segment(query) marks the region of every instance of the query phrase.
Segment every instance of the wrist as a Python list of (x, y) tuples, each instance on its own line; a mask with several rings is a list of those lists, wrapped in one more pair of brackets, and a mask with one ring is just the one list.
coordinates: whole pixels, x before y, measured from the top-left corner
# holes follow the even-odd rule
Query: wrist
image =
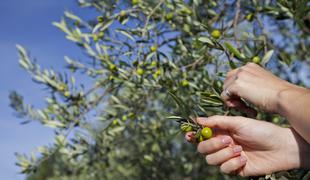
[(309, 159), (310, 153), (310, 144), (309, 144), (292, 128), (284, 128), (284, 131), (286, 131), (287, 136), (283, 136), (285, 141), (285, 146), (282, 148), (286, 149), (285, 154), (286, 161), (287, 169), (294, 169), (299, 168), (310, 169), (310, 157)]
[(305, 89), (301, 87), (297, 86), (293, 84), (288, 83), (287, 85), (282, 88), (277, 92), (276, 101), (276, 112), (285, 117), (288, 118), (290, 112), (291, 107), (295, 105), (293, 104), (298, 98), (300, 94), (304, 93)]

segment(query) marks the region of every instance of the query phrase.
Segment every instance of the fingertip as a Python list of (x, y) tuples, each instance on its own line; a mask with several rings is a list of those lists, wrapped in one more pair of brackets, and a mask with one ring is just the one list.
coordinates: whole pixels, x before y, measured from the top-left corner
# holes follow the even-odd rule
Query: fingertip
[(192, 130), (191, 132), (187, 132), (185, 135), (186, 142), (187, 141), (191, 143), (194, 143), (195, 141), (195, 134)]
[(222, 100), (227, 101), (229, 99), (229, 95), (228, 97), (227, 94), (223, 91), (220, 96), (221, 96)]
[(241, 154), (239, 159), (240, 159), (241, 166), (245, 165), (247, 161), (247, 158), (242, 154)]
[(229, 99), (226, 101), (225, 100), (226, 105), (230, 107), (235, 108), (243, 107), (245, 105), (243, 101), (239, 98), (235, 98), (237, 97)]

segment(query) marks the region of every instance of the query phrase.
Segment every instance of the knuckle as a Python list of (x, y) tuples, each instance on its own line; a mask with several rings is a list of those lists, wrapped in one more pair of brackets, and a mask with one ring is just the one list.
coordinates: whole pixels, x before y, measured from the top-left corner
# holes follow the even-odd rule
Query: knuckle
[(256, 67), (258, 65), (252, 62), (248, 62), (245, 66), (250, 67)]
[(234, 70), (232, 70), (228, 72), (226, 76), (227, 78), (230, 77), (235, 73)]
[(246, 75), (246, 71), (242, 70), (244, 71), (240, 71), (237, 76), (236, 80), (237, 80), (244, 77)]
[(234, 83), (234, 84), (231, 85), (231, 88), (236, 88), (237, 89), (241, 87), (242, 87), (243, 83), (243, 80), (244, 78), (242, 74), (238, 76), (238, 79), (237, 77)]
[(221, 157), (229, 158), (233, 156), (233, 149), (230, 147), (226, 148), (221, 154)]

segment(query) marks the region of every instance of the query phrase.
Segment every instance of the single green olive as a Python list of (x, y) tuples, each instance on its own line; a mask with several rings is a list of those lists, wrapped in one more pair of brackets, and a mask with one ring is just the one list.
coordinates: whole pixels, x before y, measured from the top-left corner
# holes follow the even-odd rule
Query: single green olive
[(157, 62), (156, 61), (152, 61), (151, 64), (152, 68), (153, 67), (157, 66)]
[(93, 40), (94, 42), (98, 42), (99, 38), (97, 34), (94, 34), (93, 36)]
[(127, 120), (127, 116), (125, 115), (122, 116), (122, 121), (126, 121)]
[(104, 17), (102, 16), (98, 16), (97, 19), (98, 22), (101, 23), (104, 21)]
[(172, 12), (168, 13), (166, 16), (166, 20), (169, 21), (173, 19), (174, 15), (174, 13)]
[(161, 75), (161, 70), (159, 69), (158, 70), (157, 69), (155, 73), (157, 76)]
[(80, 24), (80, 20), (79, 22), (78, 20), (74, 22), (75, 27), (76, 26), (80, 26), (81, 22)]
[(255, 64), (259, 64), (261, 60), (259, 56), (256, 56), (252, 58), (252, 62), (257, 63)]
[(98, 37), (102, 39), (104, 36), (104, 32), (102, 30), (100, 33), (99, 31)]
[(203, 136), (201, 134), (197, 139), (198, 142), (201, 142), (205, 140)]
[(69, 91), (65, 91), (64, 94), (65, 97), (70, 97), (70, 92)]
[(126, 16), (126, 12), (127, 11), (124, 10), (120, 11), (120, 15), (119, 13), (120, 17), (125, 17)]
[(132, 5), (137, 5), (139, 2), (139, 0), (132, 0)]
[(110, 63), (109, 68), (111, 71), (116, 71), (117, 70), (117, 66), (113, 64), (111, 64)]
[(158, 46), (157, 45), (153, 45), (153, 47), (152, 45), (150, 49), (151, 51), (152, 52), (156, 52), (158, 48)]
[(216, 39), (219, 39), (221, 36), (221, 32), (218, 30), (214, 30), (211, 32), (211, 36)]
[(119, 124), (119, 120), (118, 119), (114, 119), (112, 122), (113, 125), (118, 125)]
[(142, 75), (144, 74), (144, 70), (142, 68), (138, 68), (136, 72), (137, 72), (137, 74), (141, 76)]
[(201, 131), (201, 135), (204, 139), (208, 139), (212, 137), (213, 135), (212, 129), (208, 127), (204, 127)]
[(181, 83), (183, 87), (185, 87), (189, 86), (189, 81), (185, 79), (184, 80), (183, 79)]
[(189, 132), (193, 130), (192, 126), (186, 123), (183, 123), (183, 125), (182, 123), (180, 127), (183, 132)]
[(246, 19), (250, 22), (253, 21), (254, 17), (254, 15), (255, 14), (251, 13), (246, 15)]

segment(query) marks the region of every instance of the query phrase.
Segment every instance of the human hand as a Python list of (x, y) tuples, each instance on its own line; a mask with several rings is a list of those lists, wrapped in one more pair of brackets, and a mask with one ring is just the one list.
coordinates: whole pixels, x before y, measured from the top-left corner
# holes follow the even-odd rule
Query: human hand
[[(214, 129), (214, 136), (210, 139), (200, 142), (197, 147), (198, 152), (204, 155), (208, 164), (213, 165), (219, 165), (221, 170), (225, 173), (232, 174), (238, 174), (242, 176), (253, 176), (270, 174), (277, 171), (286, 170), (302, 167), (306, 168), (310, 168), (310, 162), (309, 158), (310, 150), (310, 145), (305, 142), (299, 135), (289, 128), (282, 128), (271, 123), (242, 117), (217, 116), (213, 116), (208, 118), (198, 118), (197, 122), (203, 126), (207, 126)], [(186, 139), (191, 142), (194, 139), (193, 132), (186, 133)]]
[(249, 112), (249, 108), (246, 107), (244, 103), (240, 98), (242, 98), (260, 108), (265, 111), (279, 113), (278, 101), (280, 92), (294, 87), (295, 85), (289, 83), (277, 77), (270, 72), (264, 69), (258, 65), (254, 63), (248, 63), (248, 64), (237, 69), (228, 72), (226, 79), (224, 83), (224, 90), (222, 94), (221, 93), (222, 98), (228, 107), (237, 108)]

